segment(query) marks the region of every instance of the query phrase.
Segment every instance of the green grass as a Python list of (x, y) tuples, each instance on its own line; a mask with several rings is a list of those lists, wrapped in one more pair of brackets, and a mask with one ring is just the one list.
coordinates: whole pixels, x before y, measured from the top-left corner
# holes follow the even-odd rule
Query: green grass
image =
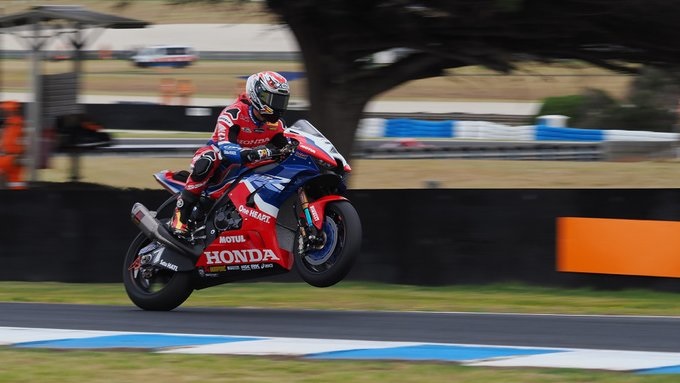
[(307, 361), (290, 358), (263, 358), (239, 356), (152, 354), (139, 352), (19, 350), (0, 348), (0, 382), (38, 382), (45, 383), (82, 382), (129, 382), (142, 381), (146, 383), (191, 382), (207, 383), (212, 382), (324, 382), (331, 383), (392, 382), (430, 382), (549, 383), (593, 382), (597, 383), (676, 382), (678, 378), (674, 375), (641, 376), (628, 373), (555, 369), (539, 369), (517, 368), (508, 369), (459, 366), (453, 363), (361, 361)]
[[(680, 294), (645, 290), (630, 290), (618, 291), (540, 287), (520, 284), (470, 285), (460, 285), (440, 287), (430, 287), (360, 282), (343, 282), (335, 286), (323, 289), (315, 288), (303, 283), (256, 282), (227, 284), (203, 290), (195, 291), (183, 307), (254, 307), (306, 309), (450, 311), (585, 314), (680, 315)], [(128, 305), (132, 305), (124, 292), (122, 284), (74, 284), (47, 282), (42, 283), (22, 282), (0, 282), (0, 301)]]

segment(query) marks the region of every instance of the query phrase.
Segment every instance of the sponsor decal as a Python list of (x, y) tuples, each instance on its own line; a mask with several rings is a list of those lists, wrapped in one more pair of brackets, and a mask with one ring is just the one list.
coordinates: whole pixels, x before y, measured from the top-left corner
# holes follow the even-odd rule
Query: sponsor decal
[(221, 244), (242, 243), (246, 242), (244, 235), (232, 235), (228, 236), (220, 236), (219, 239), (219, 243)]
[(313, 148), (307, 145), (303, 144), (299, 144), (299, 146), (300, 148), (313, 154), (316, 154), (316, 150)]
[(208, 268), (209, 273), (210, 272), (222, 272), (226, 271), (226, 266), (212, 266)]
[(234, 270), (245, 271), (262, 270), (269, 269), (273, 269), (274, 265), (275, 264), (269, 263), (256, 264), (258, 263), (254, 264), (249, 264), (238, 266), (229, 266), (228, 265), (227, 270), (233, 271)]
[(311, 214), (314, 221), (319, 221), (320, 219), (318, 214), (314, 206), (309, 206), (309, 209)]
[(252, 130), (249, 128), (242, 128), (241, 130), (246, 133), (252, 133)]
[(240, 205), (238, 209), (239, 213), (243, 213), (244, 216), (251, 217), (265, 223), (270, 223), (271, 217), (271, 216), (253, 209), (248, 208), (243, 205)]
[(259, 127), (258, 127), (253, 130), (257, 133), (263, 133), (264, 131), (264, 129)]
[(232, 119), (231, 119), (227, 116), (221, 116), (219, 117), (218, 118), (218, 123), (226, 127), (230, 127), (234, 125)]
[(191, 190), (197, 189), (201, 187), (206, 183), (204, 182), (196, 184), (187, 184), (184, 189)]
[(166, 260), (161, 259), (159, 263), (162, 266), (174, 271), (178, 271), (178, 266), (169, 262), (164, 261)]
[(239, 250), (204, 251), (206, 265), (233, 265), (271, 261), (278, 261), (281, 259), (270, 249), (243, 249)]
[(238, 140), (238, 144), (245, 147), (252, 147), (266, 144), (270, 141), (269, 138), (256, 138), (258, 139), (242, 140)]

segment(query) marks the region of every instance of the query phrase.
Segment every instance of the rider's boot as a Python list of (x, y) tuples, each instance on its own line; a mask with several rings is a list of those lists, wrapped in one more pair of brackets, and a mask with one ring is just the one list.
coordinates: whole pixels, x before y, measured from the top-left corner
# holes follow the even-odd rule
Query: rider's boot
[(175, 236), (185, 238), (189, 235), (189, 228), (188, 221), (194, 207), (199, 197), (186, 190), (182, 190), (178, 199), (177, 200), (175, 210), (170, 224), (170, 228)]

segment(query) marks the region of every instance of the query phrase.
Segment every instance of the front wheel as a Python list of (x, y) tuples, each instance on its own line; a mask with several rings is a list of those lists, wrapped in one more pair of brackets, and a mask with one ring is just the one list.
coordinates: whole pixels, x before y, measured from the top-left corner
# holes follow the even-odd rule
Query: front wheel
[(294, 249), (296, 269), (303, 280), (309, 284), (318, 287), (326, 287), (334, 285), (343, 279), (349, 272), (358, 257), (361, 245), (362, 235), (361, 223), (358, 214), (353, 206), (347, 201), (338, 201), (327, 204), (325, 211), (325, 218), (322, 230), (324, 241), (322, 246), (316, 249), (311, 249), (303, 252), (300, 245), (301, 237), (299, 233), (296, 237)]

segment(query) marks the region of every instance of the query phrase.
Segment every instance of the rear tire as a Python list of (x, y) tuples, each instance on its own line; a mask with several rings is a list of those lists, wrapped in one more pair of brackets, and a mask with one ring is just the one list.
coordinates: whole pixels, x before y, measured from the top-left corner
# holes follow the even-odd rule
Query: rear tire
[[(163, 268), (158, 268), (152, 278), (146, 279), (142, 276), (141, 269), (132, 267), (137, 259), (142, 248), (153, 242), (141, 232), (132, 242), (127, 252), (123, 265), (123, 280), (126, 292), (131, 301), (141, 309), (153, 311), (169, 311), (181, 305), (193, 292), (193, 279), (191, 271), (177, 272)], [(167, 221), (172, 213), (179, 193), (176, 193), (162, 204), (158, 209), (158, 217), (165, 217), (164, 219), (158, 218), (162, 222)]]
[(326, 236), (326, 243), (321, 249), (299, 253), (300, 233), (296, 236), (294, 248), (295, 267), (302, 279), (310, 285), (318, 287), (326, 287), (331, 286), (341, 281), (348, 274), (359, 255), (362, 237), (362, 231), (360, 219), (354, 207), (347, 201), (330, 202), (326, 207), (323, 230)]
[(131, 301), (141, 309), (153, 311), (171, 311), (186, 301), (193, 291), (191, 271), (177, 272), (159, 267), (155, 269), (152, 278), (144, 278), (141, 268), (137, 267), (132, 267), (139, 255), (139, 251), (145, 246), (153, 242), (141, 232), (131, 244), (126, 255), (123, 267), (123, 279), (126, 292)]

